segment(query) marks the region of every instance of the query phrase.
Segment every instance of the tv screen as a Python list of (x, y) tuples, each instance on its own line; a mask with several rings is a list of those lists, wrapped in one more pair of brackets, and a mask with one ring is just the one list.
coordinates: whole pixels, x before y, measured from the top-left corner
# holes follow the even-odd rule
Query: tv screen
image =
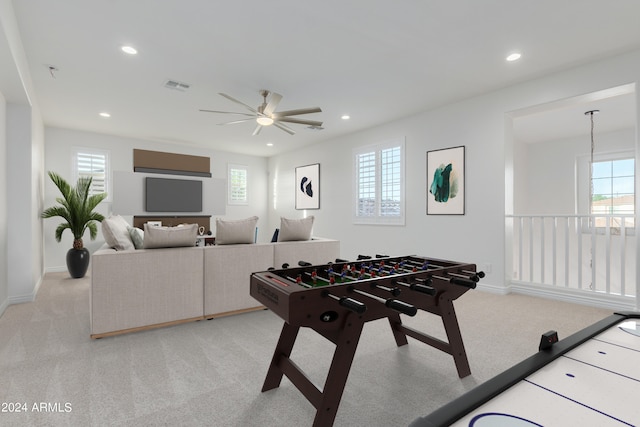
[(145, 190), (145, 210), (148, 212), (202, 212), (202, 181), (192, 180), (157, 178), (146, 177)]

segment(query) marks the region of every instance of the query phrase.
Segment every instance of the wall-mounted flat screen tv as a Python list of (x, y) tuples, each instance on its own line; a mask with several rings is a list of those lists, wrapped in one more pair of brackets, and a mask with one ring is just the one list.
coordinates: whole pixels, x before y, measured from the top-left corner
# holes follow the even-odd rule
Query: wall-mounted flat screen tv
[(194, 180), (155, 178), (147, 177), (145, 184), (145, 210), (148, 212), (202, 212), (202, 181)]

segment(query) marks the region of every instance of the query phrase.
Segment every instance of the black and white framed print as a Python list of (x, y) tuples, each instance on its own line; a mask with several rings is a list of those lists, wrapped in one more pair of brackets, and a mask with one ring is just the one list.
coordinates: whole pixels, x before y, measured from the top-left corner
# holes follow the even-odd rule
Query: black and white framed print
[(296, 189), (295, 187), (295, 209), (303, 210), (304, 209), (320, 209), (320, 183), (319, 174), (320, 164), (312, 164), (295, 168)]

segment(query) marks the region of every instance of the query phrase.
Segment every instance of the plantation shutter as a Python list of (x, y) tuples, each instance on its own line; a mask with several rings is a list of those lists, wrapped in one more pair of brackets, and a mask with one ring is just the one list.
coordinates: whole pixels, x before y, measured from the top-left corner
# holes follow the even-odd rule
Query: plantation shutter
[(228, 191), (228, 204), (245, 204), (248, 202), (247, 189), (248, 184), (247, 175), (247, 168), (242, 166), (230, 165), (228, 168), (228, 178), (229, 182)]
[(92, 195), (109, 192), (108, 177), (108, 152), (88, 149), (83, 149), (77, 148), (74, 154), (74, 176), (76, 180), (83, 177), (92, 177), (92, 183), (88, 195)]

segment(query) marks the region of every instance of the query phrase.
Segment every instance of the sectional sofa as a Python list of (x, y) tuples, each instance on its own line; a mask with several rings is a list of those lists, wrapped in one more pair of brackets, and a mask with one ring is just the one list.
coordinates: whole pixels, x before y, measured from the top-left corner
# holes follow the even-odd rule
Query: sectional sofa
[[(328, 262), (340, 257), (340, 241), (315, 237), (308, 240), (286, 241), (270, 243), (232, 243), (201, 247), (154, 247), (138, 249), (134, 247), (123, 249), (107, 244), (93, 254), (91, 260), (90, 318), (91, 322), (91, 338), (97, 338), (245, 312), (265, 308), (249, 295), (250, 273), (258, 271), (264, 271), (271, 267), (281, 268), (285, 262), (295, 266), (300, 260), (318, 264)], [(149, 234), (145, 228), (145, 243)], [(216, 239), (225, 237), (221, 233)]]

